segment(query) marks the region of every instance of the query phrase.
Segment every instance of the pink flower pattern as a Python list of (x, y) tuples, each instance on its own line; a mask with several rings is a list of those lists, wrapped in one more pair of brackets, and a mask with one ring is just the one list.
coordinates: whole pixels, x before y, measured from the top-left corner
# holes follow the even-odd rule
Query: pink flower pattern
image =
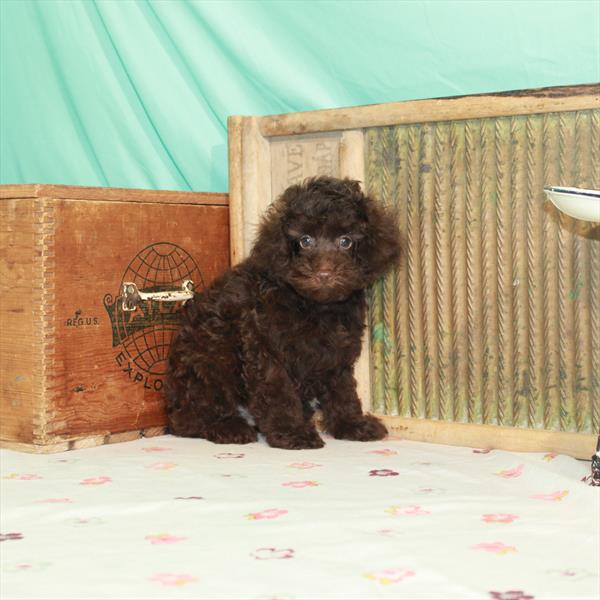
[(521, 464), (516, 467), (512, 469), (507, 470), (503, 470), (496, 473), (496, 475), (505, 478), (516, 478), (521, 476), (523, 472), (524, 468), (524, 464)]
[(508, 546), (501, 542), (492, 542), (490, 543), (481, 543), (471, 547), (472, 549), (479, 550), (500, 555), (505, 555), (511, 553), (516, 553), (517, 549), (513, 546)]
[(107, 476), (100, 476), (98, 477), (92, 477), (84, 479), (80, 482), (80, 485), (101, 485), (112, 482), (112, 478)]
[(262, 511), (253, 513), (249, 513), (245, 516), (251, 520), (266, 520), (275, 519), (288, 513), (287, 509), (270, 508), (272, 509), (266, 509)]
[(383, 456), (389, 456), (396, 455), (399, 453), (398, 452), (387, 448), (386, 449), (374, 450), (368, 451), (368, 453), (373, 454), (375, 454)]
[(515, 520), (519, 518), (517, 515), (509, 514), (499, 513), (497, 514), (483, 514), (481, 519), (485, 522), (490, 523), (511, 523), (515, 521)]
[(280, 549), (272, 547), (267, 547), (263, 548), (259, 548), (250, 555), (259, 560), (286, 559), (293, 558), (294, 554), (294, 550), (288, 548), (284, 549)]
[(404, 568), (389, 568), (381, 570), (369, 572), (364, 575), (367, 579), (373, 580), (382, 585), (388, 585), (398, 583), (416, 575), (415, 571)]
[(568, 490), (561, 490), (557, 491), (547, 494), (538, 494), (530, 496), (530, 498), (556, 502), (561, 501), (569, 494)]
[(40, 475), (25, 473), (24, 474), (12, 473), (8, 475), (1, 478), (3, 479), (12, 480), (38, 480), (43, 479)]
[[(521, 577), (520, 563), (532, 558), (531, 545), (518, 542), (533, 523), (527, 516), (539, 513), (549, 520), (570, 493), (564, 475), (567, 458), (551, 452), (518, 464), (518, 455), (497, 452), (488, 457), (472, 458), (470, 449), (461, 449), (460, 459), (472, 460), (486, 485), (485, 502), (469, 504), (462, 514), (455, 515), (457, 486), (444, 479), (444, 470), (456, 466), (451, 460), (433, 458), (433, 453), (411, 455), (407, 442), (408, 457), (392, 458), (400, 454), (393, 440), (388, 440), (389, 447), (355, 445), (346, 458), (347, 471), (329, 462), (327, 451), (339, 443), (326, 436), (327, 447), (317, 453), (297, 453), (297, 462), (287, 463), (291, 454), (270, 452), (267, 461), (255, 463), (256, 446), (240, 447), (245, 452), (216, 452), (214, 445), (201, 453), (184, 453), (179, 464), (179, 440), (170, 446), (134, 446), (140, 480), (157, 482), (156, 495), (148, 500), (164, 514), (178, 512), (193, 524), (196, 517), (210, 520), (218, 511), (227, 518), (235, 510), (239, 520), (231, 525), (240, 529), (236, 560), (241, 557), (251, 569), (277, 569), (280, 574), (310, 558), (294, 535), (309, 526), (311, 512), (301, 503), (310, 497), (316, 509), (327, 501), (327, 489), (360, 496), (353, 487), (342, 488), (352, 477), (362, 489), (377, 492), (366, 496), (364, 511), (357, 515), (354, 532), (369, 544), (380, 545), (392, 558), (399, 545), (411, 544), (411, 536), (425, 521), (443, 529), (444, 519), (465, 518), (466, 532), (461, 538), (448, 537), (448, 550), (463, 558), (469, 553), (482, 564), (519, 564), (519, 579), (513, 579), (508, 571), (504, 579), (494, 579), (495, 590), (481, 592), (492, 600), (534, 600), (534, 596), (521, 588), (528, 588), (527, 580)], [(25, 462), (4, 471), (1, 479), (31, 483), (7, 483), (6, 488), (24, 495), (22, 509), (41, 512), (50, 524), (58, 524), (68, 537), (83, 539), (96, 531), (108, 538), (114, 525), (123, 521), (110, 511), (102, 512), (102, 497), (109, 503), (135, 495), (121, 471), (100, 467), (83, 451), (80, 458), (47, 459), (51, 471), (45, 472), (38, 462)], [(190, 586), (193, 596), (202, 597), (202, 584), (213, 575), (203, 563), (199, 572), (187, 562), (176, 563), (178, 553), (185, 557), (195, 542), (205, 543), (186, 528), (160, 526), (161, 518), (148, 519), (147, 528), (132, 536), (133, 553), (139, 552), (139, 567), (145, 570), (131, 572), (142, 584), (169, 587), (158, 594), (175, 594), (175, 589)], [(422, 580), (426, 583), (425, 572), (411, 568), (413, 563), (371, 563), (353, 573), (374, 595), (402, 590), (408, 597)], [(27, 523), (28, 514), (18, 517), (0, 538), (4, 550), (19, 550), (19, 556), (4, 566), (4, 573), (14, 573), (23, 579), (52, 564), (37, 562), (30, 549), (40, 539), (34, 521)], [(539, 578), (572, 590), (575, 597), (579, 585), (594, 582), (598, 574), (584, 568), (591, 566), (568, 548), (564, 559), (536, 563)], [(253, 495), (266, 464), (273, 471), (262, 496), (264, 503), (252, 504), (233, 495), (243, 477)], [(255, 599), (295, 598), (291, 591), (267, 589), (256, 590)], [(171, 471), (188, 459), (181, 480), (154, 471)], [(302, 471), (321, 468), (316, 479), (301, 479), (303, 473), (288, 471), (288, 467)], [(43, 497), (38, 490), (40, 486), (57, 496), (70, 489), (73, 497)], [(556, 471), (561, 476), (553, 481), (535, 478), (536, 470), (543, 475)], [(197, 462), (200, 478), (186, 478)], [(68, 483), (68, 487), (55, 487), (52, 478)], [(530, 503), (518, 511), (515, 498)], [(387, 464), (389, 468), (372, 468), (373, 462)], [(283, 508), (291, 496), (295, 497), (293, 507)], [(322, 459), (322, 463), (304, 460), (304, 456)], [(475, 454), (488, 454), (491, 449), (473, 450)], [(428, 507), (410, 503), (423, 500)], [(497, 542), (507, 534), (516, 537)], [(325, 486), (331, 482), (342, 487)], [(539, 487), (528, 487), (537, 481)], [(548, 481), (546, 488), (539, 481)]]
[(166, 586), (175, 586), (180, 587), (184, 585), (198, 581), (198, 579), (188, 574), (162, 573), (158, 573), (148, 579), (162, 584)]
[(295, 463), (292, 463), (288, 466), (292, 468), (303, 469), (308, 469), (322, 466), (323, 465), (311, 462), (299, 462)]
[(169, 462), (158, 462), (148, 465), (146, 465), (146, 468), (157, 470), (169, 470), (174, 468), (178, 466), (177, 463)]
[(499, 592), (493, 591), (489, 592), (490, 596), (493, 600), (534, 600), (534, 596), (526, 593), (520, 590), (512, 590), (504, 592)]
[(404, 506), (394, 505), (383, 511), (394, 516), (399, 516), (403, 515), (412, 516), (422, 516), (432, 514), (428, 511), (424, 510), (418, 505), (410, 505)]
[(156, 534), (146, 535), (145, 539), (154, 545), (165, 544), (172, 544), (188, 539), (187, 537), (171, 535), (171, 534), (162, 533), (160, 534)]
[(282, 484), (283, 487), (298, 488), (311, 487), (315, 487), (320, 485), (318, 482), (314, 481), (310, 480), (312, 481), (293, 481), (287, 482)]

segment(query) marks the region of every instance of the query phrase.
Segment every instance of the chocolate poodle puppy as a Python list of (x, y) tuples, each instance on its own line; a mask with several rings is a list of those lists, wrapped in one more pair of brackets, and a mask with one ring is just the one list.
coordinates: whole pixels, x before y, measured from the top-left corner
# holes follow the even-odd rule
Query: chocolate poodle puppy
[(366, 313), (365, 289), (398, 260), (400, 252), (399, 239), (393, 216), (361, 191), (358, 181), (319, 176), (288, 188), (265, 214), (251, 255), (184, 306), (182, 326), (171, 347), (166, 387), (167, 409), (170, 431), (175, 435), (201, 437), (217, 443), (250, 443), (262, 432), (270, 446), (289, 449), (318, 448), (324, 445), (311, 418), (315, 404), (321, 405), (324, 429), (336, 438), (364, 441), (382, 439), (388, 431), (375, 416), (362, 414), (352, 367), (359, 356)]

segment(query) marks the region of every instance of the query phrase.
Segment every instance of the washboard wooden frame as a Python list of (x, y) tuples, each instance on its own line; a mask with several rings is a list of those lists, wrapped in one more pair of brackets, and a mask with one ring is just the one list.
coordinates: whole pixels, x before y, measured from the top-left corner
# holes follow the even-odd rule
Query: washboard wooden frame
[[(355, 371), (364, 407), (382, 417), (392, 433), (407, 439), (525, 451), (554, 451), (588, 459), (593, 451), (600, 421), (600, 317), (598, 304), (600, 259), (598, 228), (561, 215), (544, 199), (543, 184), (600, 187), (600, 84), (591, 84), (266, 116), (232, 116), (229, 120), (229, 151), (231, 258), (233, 265), (248, 255), (262, 211), (289, 185), (317, 173), (361, 179), (368, 192), (397, 207), (399, 224), (409, 242), (404, 265), (371, 291), (369, 332)], [(451, 248), (453, 239), (461, 239), (463, 266), (459, 276), (466, 329), (459, 330), (445, 297), (453, 298), (453, 249), (437, 260), (434, 247)], [(398, 308), (384, 309), (394, 289), (393, 279), (411, 289), (401, 298), (416, 304), (419, 323)], [(439, 395), (449, 373), (453, 377), (458, 408), (448, 410)], [(515, 293), (510, 295), (511, 313), (503, 313), (502, 293), (482, 298), (491, 281), (500, 292), (517, 281)], [(476, 404), (487, 394), (490, 378), (496, 387), (492, 411)], [(576, 180), (563, 181), (562, 161), (571, 165), (572, 154), (583, 159), (571, 168)], [(565, 293), (575, 294), (579, 305), (566, 311), (560, 302)], [(456, 347), (463, 333), (469, 349), (456, 359)], [(538, 290), (530, 295), (518, 286), (519, 276)], [(495, 148), (489, 171), (481, 148)], [(421, 280), (410, 282), (410, 271), (419, 262)], [(420, 331), (403, 349), (400, 335), (409, 336), (413, 329)], [(392, 340), (394, 356), (385, 355), (386, 335)], [(454, 330), (448, 338), (442, 326), (446, 317)], [(409, 163), (419, 192), (410, 189)], [(494, 188), (494, 215), (489, 209), (490, 189)], [(534, 279), (550, 271), (549, 284)], [(411, 392), (419, 391), (420, 398), (398, 399)], [(550, 240), (559, 240), (550, 248), (550, 264), (545, 263)], [(497, 267), (512, 261), (510, 274)], [(495, 267), (487, 270), (493, 245)], [(524, 388), (531, 397), (526, 403), (519, 395)], [(529, 318), (518, 322), (518, 308)], [(495, 229), (505, 227), (507, 239)], [(478, 300), (466, 301), (474, 290)], [(503, 376), (506, 390), (497, 388)], [(543, 301), (550, 290), (549, 308)], [(501, 320), (508, 314), (516, 323)], [(472, 381), (469, 361), (475, 364)], [(372, 394), (375, 384), (383, 394)]]

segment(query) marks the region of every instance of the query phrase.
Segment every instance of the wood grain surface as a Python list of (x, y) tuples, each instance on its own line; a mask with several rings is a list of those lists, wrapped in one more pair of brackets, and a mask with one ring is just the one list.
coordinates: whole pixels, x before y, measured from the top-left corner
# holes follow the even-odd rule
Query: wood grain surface
[(372, 105), (265, 116), (260, 118), (258, 125), (261, 135), (268, 137), (288, 136), (404, 124), (434, 122), (492, 117), (580, 110), (600, 108), (600, 85), (596, 84), (569, 86), (433, 99), (418, 100)]
[(213, 195), (192, 194), (185, 203), (135, 202), (45, 197), (0, 200), (2, 219), (0, 264), (3, 276), (3, 298), (0, 310), (2, 329), (2, 429), (1, 440), (52, 445), (85, 438), (92, 444), (94, 438), (164, 426), (165, 418), (161, 392), (169, 341), (178, 324), (176, 311), (182, 303), (144, 302), (132, 313), (122, 311), (121, 285), (132, 280), (142, 292), (179, 288), (183, 280), (190, 278), (200, 290), (229, 266), (228, 211), (224, 198), (215, 203)]

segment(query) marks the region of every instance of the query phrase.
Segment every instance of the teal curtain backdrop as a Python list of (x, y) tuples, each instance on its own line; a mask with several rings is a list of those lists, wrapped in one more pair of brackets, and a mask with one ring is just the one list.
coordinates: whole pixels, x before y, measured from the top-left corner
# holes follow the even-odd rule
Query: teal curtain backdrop
[(265, 114), (545, 86), (594, 82), (600, 80), (600, 1), (578, 1), (269, 1), (101, 0), (0, 0), (1, 34), (0, 77), (1, 183), (46, 183), (212, 191), (227, 191), (226, 118), (233, 114)]

